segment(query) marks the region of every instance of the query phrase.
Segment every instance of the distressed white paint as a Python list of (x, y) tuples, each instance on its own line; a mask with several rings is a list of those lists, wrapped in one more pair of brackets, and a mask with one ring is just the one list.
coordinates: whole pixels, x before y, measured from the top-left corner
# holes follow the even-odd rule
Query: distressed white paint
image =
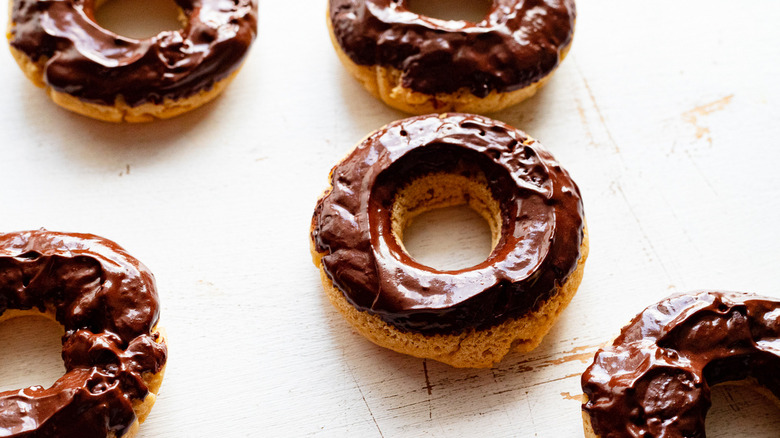
[[(673, 292), (712, 288), (749, 291), (780, 297), (775, 278), (780, 257), (779, 198), (780, 78), (780, 3), (770, 0), (748, 2), (704, 1), (612, 2), (604, 0), (580, 1), (577, 35), (570, 55), (546, 88), (530, 101), (494, 116), (538, 137), (570, 171), (583, 192), (591, 237), (591, 254), (579, 293), (537, 352), (509, 356), (494, 370), (461, 370), (384, 351), (356, 335), (326, 302), (309, 256), (307, 232), (314, 202), (325, 186), (328, 171), (365, 133), (404, 116), (369, 97), (342, 69), (327, 40), (322, 2), (312, 0), (292, 14), (290, 2), (262, 1), (260, 13), (260, 36), (244, 69), (222, 98), (204, 108), (174, 120), (139, 126), (103, 124), (60, 110), (26, 80), (7, 53), (0, 57), (0, 82), (6, 87), (0, 102), (1, 230), (38, 228), (89, 232), (115, 239), (155, 271), (163, 302), (163, 320), (171, 340), (170, 363), (158, 402), (141, 431), (141, 437), (239, 436), (394, 437), (581, 437), (580, 404), (569, 397), (580, 394), (579, 376), (598, 345), (610, 339), (638, 310)], [(719, 391), (708, 437), (776, 437), (780, 428), (780, 410), (749, 391)], [(1, 330), (2, 384), (32, 384), (26, 370), (40, 366), (40, 381), (47, 381), (58, 365), (42, 358), (54, 354), (47, 340), (57, 331), (35, 320)], [(34, 352), (18, 352), (33, 337)]]

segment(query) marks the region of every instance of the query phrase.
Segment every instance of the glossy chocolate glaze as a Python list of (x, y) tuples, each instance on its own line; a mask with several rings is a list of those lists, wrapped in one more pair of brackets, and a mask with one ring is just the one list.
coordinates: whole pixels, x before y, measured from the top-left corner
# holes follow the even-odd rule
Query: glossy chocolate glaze
[[(463, 114), (416, 116), (393, 123), (371, 135), (331, 171), (332, 190), (317, 203), (312, 225), (312, 237), (317, 251), (324, 254), (322, 261), (326, 273), (354, 307), (376, 315), (399, 329), (427, 333), (452, 333), (472, 328), (486, 328), (523, 315), (539, 306), (548, 299), (576, 268), (583, 236), (583, 209), (579, 190), (566, 171), (537, 143), (518, 130), (488, 118)], [(487, 260), (471, 268), (453, 271), (439, 271), (415, 262), (403, 249), (391, 232), (391, 213), (396, 192), (415, 178), (432, 173), (458, 174), (474, 179), (484, 175), (491, 193), (500, 206), (502, 219), (499, 241)]]
[(575, 0), (493, 0), (493, 6), (484, 20), (478, 23), (440, 20), (412, 13), (407, 9), (408, 0), (329, 0), (330, 18), (336, 41), (351, 60), (360, 65), (378, 65), (395, 68), (403, 72), (402, 82), (404, 87), (427, 94), (451, 93), (465, 87), (478, 97), (487, 96), (491, 91), (506, 92), (523, 88), (545, 77), (558, 66), (564, 50), (572, 41), (575, 19)]
[(94, 19), (95, 0), (13, 0), (10, 33), (10, 45), (34, 61), (45, 60), (44, 81), (55, 90), (72, 95), (86, 102), (110, 105), (120, 96), (132, 107), (147, 103), (161, 104), (165, 99), (186, 98), (208, 89), (238, 69), (255, 37), (257, 6), (255, 0), (174, 0), (188, 18), (188, 24), (184, 30), (163, 32), (154, 37), (140, 40), (119, 36), (99, 26)]
[(120, 437), (136, 419), (132, 403), (145, 397), (149, 392), (142, 375), (159, 372), (167, 360), (167, 347), (155, 341), (159, 335), (151, 333), (159, 318), (159, 305), (153, 276), (148, 269), (114, 243), (93, 235), (56, 233), (41, 230), (15, 233), (0, 234), (0, 315), (12, 309), (52, 312), (65, 331), (62, 352), (66, 373), (50, 388), (34, 387), (0, 393), (0, 435), (16, 437), (104, 438), (111, 432)]
[(705, 292), (692, 295), (676, 295), (647, 308), (625, 327), (612, 345), (599, 351), (593, 363), (582, 376), (582, 386), (589, 400), (582, 408), (590, 415), (594, 431), (601, 438), (636, 437), (705, 437), (705, 416), (711, 404), (710, 387), (719, 383), (753, 378), (780, 398), (780, 301), (742, 293)]

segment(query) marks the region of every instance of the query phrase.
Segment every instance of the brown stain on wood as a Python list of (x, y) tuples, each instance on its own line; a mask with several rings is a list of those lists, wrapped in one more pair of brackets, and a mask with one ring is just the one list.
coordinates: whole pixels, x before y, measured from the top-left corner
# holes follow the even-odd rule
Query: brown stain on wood
[(574, 361), (580, 361), (584, 363), (592, 359), (595, 353), (590, 352), (586, 352), (588, 353), (583, 353), (566, 356), (553, 360), (547, 362), (543, 364), (543, 366), (558, 365), (569, 362)]
[[(554, 366), (559, 366), (566, 363), (579, 361), (584, 364), (592, 360), (596, 351), (604, 345), (602, 344), (587, 345), (578, 346), (566, 351), (551, 354), (538, 357), (532, 357), (521, 361), (505, 369), (497, 369), (493, 371), (494, 380), (497, 381), (507, 375), (520, 373), (531, 372)], [(581, 375), (580, 373), (576, 373), (539, 383), (544, 384)]]
[(599, 146), (596, 141), (591, 131), (587, 116), (584, 108), (581, 101), (575, 97), (575, 100), (583, 128), (584, 126), (585, 133), (588, 139), (589, 144), (594, 147), (598, 147)]
[(734, 96), (735, 95), (731, 94), (715, 101), (700, 105), (689, 110), (683, 113), (682, 117), (684, 121), (694, 126), (696, 130), (695, 135), (697, 139), (705, 139), (711, 146), (713, 141), (709, 127), (703, 124), (700, 120), (701, 117), (706, 116), (715, 112), (724, 110), (731, 102)]
[(529, 371), (535, 369), (558, 365), (574, 361), (587, 362), (593, 358), (596, 350), (602, 347), (602, 344), (594, 344), (575, 347), (570, 350), (561, 352), (554, 355), (556, 357), (549, 356), (545, 358), (534, 358), (522, 361), (517, 364), (521, 371)]
[(573, 395), (568, 392), (561, 392), (560, 394), (564, 400), (573, 400), (575, 401), (582, 402), (584, 394), (582, 393)]

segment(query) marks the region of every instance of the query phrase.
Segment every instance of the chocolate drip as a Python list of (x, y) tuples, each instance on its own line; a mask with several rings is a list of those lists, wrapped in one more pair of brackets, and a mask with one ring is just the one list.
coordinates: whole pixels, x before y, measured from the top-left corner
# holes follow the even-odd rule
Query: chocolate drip
[(111, 431), (120, 437), (136, 419), (132, 403), (144, 398), (148, 391), (142, 375), (159, 373), (167, 360), (167, 349), (151, 331), (159, 319), (159, 305), (153, 276), (148, 269), (114, 243), (93, 235), (40, 231), (0, 234), (0, 315), (11, 309), (51, 312), (65, 329), (62, 354), (67, 373), (50, 388), (34, 387), (0, 393), (0, 435), (16, 437), (54, 437), (105, 438)]
[(558, 66), (564, 50), (572, 41), (575, 19), (574, 0), (494, 0), (492, 8), (484, 20), (478, 23), (439, 20), (412, 13), (406, 7), (408, 0), (330, 0), (330, 19), (337, 42), (350, 59), (360, 65), (378, 65), (395, 68), (403, 72), (403, 86), (426, 94), (451, 93), (465, 87), (478, 97), (486, 97), (491, 91), (506, 92), (523, 88), (545, 77)]
[[(576, 268), (583, 239), (583, 210), (579, 189), (549, 153), (523, 133), (502, 123), (484, 117), (462, 114), (416, 116), (393, 123), (371, 135), (331, 171), (332, 190), (318, 202), (314, 215), (312, 236), (327, 274), (351, 304), (380, 318), (400, 329), (425, 333), (451, 333), (473, 328), (483, 329), (525, 315), (548, 299)], [(391, 212), (396, 192), (417, 177), (434, 173), (459, 174), (473, 179), (483, 175), (495, 200), (500, 204), (502, 220), (499, 241), (486, 261), (468, 269), (443, 272), (418, 264), (404, 251), (391, 232)]]
[(753, 379), (780, 397), (780, 301), (741, 293), (704, 292), (694, 295), (676, 295), (647, 308), (625, 327), (611, 346), (599, 350), (592, 364), (582, 376), (582, 386), (589, 401), (582, 407), (590, 416), (594, 431), (602, 438), (639, 437), (705, 437), (705, 416), (711, 404), (710, 387), (722, 382)]
[(120, 95), (130, 107), (148, 103), (160, 104), (166, 99), (185, 98), (206, 90), (238, 69), (255, 37), (257, 24), (255, 0), (175, 0), (188, 18), (187, 26), (182, 31), (165, 31), (152, 38), (138, 40), (119, 36), (99, 26), (94, 19), (95, 0), (13, 0), (10, 45), (35, 62), (44, 61), (44, 81), (54, 89), (91, 103), (113, 105)]

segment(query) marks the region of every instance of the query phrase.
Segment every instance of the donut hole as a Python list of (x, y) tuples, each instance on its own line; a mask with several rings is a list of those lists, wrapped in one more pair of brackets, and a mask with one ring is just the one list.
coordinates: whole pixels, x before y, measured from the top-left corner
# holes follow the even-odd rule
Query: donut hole
[(405, 239), (403, 243), (408, 254), (419, 263), (434, 269), (444, 271), (465, 269), (476, 265), (487, 259), (491, 251), (490, 227), (481, 215), (466, 205), (429, 210), (419, 215), (413, 223), (405, 231)]
[[(95, 14), (95, 20), (103, 28), (122, 36), (134, 39), (142, 39), (154, 37), (162, 32), (180, 30), (186, 27), (187, 21), (182, 11), (173, 0), (97, 0)], [(140, 19), (128, 19), (128, 17), (140, 17)]]
[(493, 6), (493, 0), (408, 0), (405, 6), (409, 11), (422, 16), (447, 21), (463, 21), (471, 23), (478, 23), (484, 20), (490, 12)]
[(0, 382), (0, 392), (19, 389), (37, 385), (47, 388), (62, 376), (65, 370), (61, 355), (62, 345), (60, 340), (65, 331), (60, 324), (42, 314), (17, 317), (11, 315), (15, 311), (7, 311), (0, 319)]
[(391, 216), (393, 234), (403, 249), (417, 262), (428, 267), (443, 271), (459, 270), (476, 266), (487, 260), (500, 238), (500, 208), (484, 181), (476, 181), (461, 175), (440, 173), (420, 177), (398, 191), (395, 196)]
[(764, 388), (755, 385), (729, 383), (718, 385), (712, 388), (712, 406), (707, 413), (705, 427), (708, 438), (721, 438), (743, 436), (745, 431), (750, 431), (750, 438), (774, 438), (780, 435), (780, 400)]

